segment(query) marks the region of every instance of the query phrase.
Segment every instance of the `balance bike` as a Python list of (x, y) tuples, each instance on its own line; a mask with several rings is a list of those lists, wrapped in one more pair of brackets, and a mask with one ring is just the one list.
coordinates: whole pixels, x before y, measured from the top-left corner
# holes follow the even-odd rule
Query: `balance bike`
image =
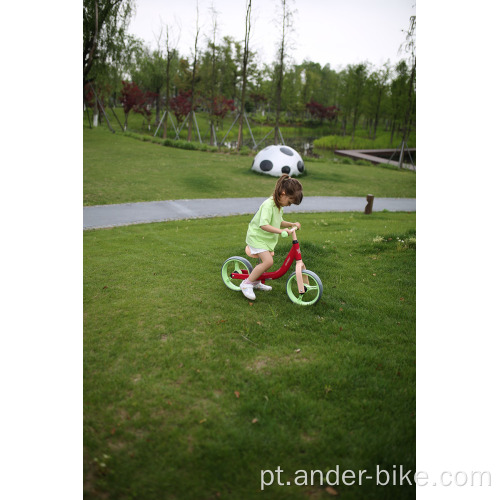
[[(293, 303), (304, 306), (309, 306), (317, 303), (320, 299), (323, 292), (323, 286), (321, 280), (314, 272), (307, 270), (302, 260), (299, 244), (296, 235), (297, 227), (291, 227), (293, 238), (291, 249), (280, 268), (276, 271), (272, 272), (264, 272), (259, 279), (263, 284), (267, 280), (275, 280), (285, 275), (292, 265), (293, 261), (296, 261), (295, 271), (289, 276), (286, 287), (288, 297)], [(253, 269), (253, 267), (247, 259), (239, 256), (234, 256), (227, 259), (224, 263), (221, 270), (223, 283), (229, 288), (235, 291), (241, 291), (239, 284), (243, 280), (249, 276)], [(288, 236), (287, 230), (281, 233), (283, 238)], [(252, 256), (248, 251), (248, 256)]]

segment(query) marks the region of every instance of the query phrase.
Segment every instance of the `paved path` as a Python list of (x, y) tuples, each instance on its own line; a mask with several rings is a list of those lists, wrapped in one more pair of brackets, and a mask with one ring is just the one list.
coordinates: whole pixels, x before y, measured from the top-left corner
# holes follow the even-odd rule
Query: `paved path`
[[(258, 198), (199, 199), (187, 200), (175, 200), (92, 206), (83, 208), (83, 229), (107, 228), (134, 224), (220, 216), (252, 214), (256, 212), (260, 205), (266, 198)], [(300, 206), (292, 206), (284, 209), (284, 213), (331, 212), (356, 211), (363, 212), (367, 203), (366, 198), (362, 197), (312, 197), (305, 198)], [(412, 212), (416, 211), (416, 200), (408, 198), (374, 198), (373, 211), (403, 211)]]

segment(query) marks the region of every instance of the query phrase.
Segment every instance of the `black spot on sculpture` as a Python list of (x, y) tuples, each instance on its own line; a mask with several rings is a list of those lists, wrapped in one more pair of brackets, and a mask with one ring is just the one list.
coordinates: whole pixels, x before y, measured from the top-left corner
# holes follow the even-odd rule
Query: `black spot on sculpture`
[(269, 160), (263, 160), (260, 164), (260, 168), (261, 170), (266, 172), (272, 170), (273, 166), (273, 163)]
[(294, 153), (290, 148), (284, 147), (280, 147), (280, 151), (285, 154), (289, 156), (293, 156), (294, 154)]

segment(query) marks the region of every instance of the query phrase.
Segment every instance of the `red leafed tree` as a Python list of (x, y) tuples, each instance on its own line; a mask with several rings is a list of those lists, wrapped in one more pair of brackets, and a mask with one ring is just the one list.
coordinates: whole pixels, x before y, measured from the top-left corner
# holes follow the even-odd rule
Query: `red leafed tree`
[(151, 91), (147, 91), (143, 94), (143, 98), (139, 105), (132, 108), (133, 111), (142, 114), (146, 120), (148, 125), (148, 129), (152, 128), (151, 127), (152, 110), (156, 102), (156, 98), (159, 97), (157, 93)]
[(94, 93), (89, 82), (84, 85), (84, 98), (89, 107), (92, 108), (94, 107), (94, 97), (95, 99)]
[(127, 129), (128, 116), (131, 110), (133, 110), (136, 112), (141, 112), (140, 110), (143, 106), (146, 98), (144, 94), (135, 82), (130, 82), (122, 81), (122, 88), (120, 98), (121, 103), (122, 101), (125, 116), (124, 129)]
[(327, 107), (312, 100), (305, 105), (307, 109), (313, 119), (316, 118), (322, 120), (326, 119), (330, 121), (336, 118), (339, 109), (335, 106), (331, 106)]
[(335, 119), (337, 117), (339, 110), (340, 109), (336, 107), (338, 106), (332, 105), (334, 106), (325, 107), (324, 110), (324, 116), (327, 120), (331, 121)]
[(191, 91), (189, 90), (184, 92), (180, 92), (177, 96), (173, 97), (169, 100), (169, 107), (176, 117), (179, 126), (184, 118), (188, 115), (191, 109), (191, 101), (190, 99), (191, 95)]
[(257, 109), (268, 100), (267, 99), (265, 95), (260, 93), (259, 93), (254, 92), (250, 93), (250, 98), (254, 104), (256, 109)]
[(212, 110), (213, 115), (216, 117), (217, 125), (219, 125), (229, 111), (234, 111), (236, 108), (234, 104), (234, 100), (225, 98), (224, 96), (216, 96), (213, 101)]

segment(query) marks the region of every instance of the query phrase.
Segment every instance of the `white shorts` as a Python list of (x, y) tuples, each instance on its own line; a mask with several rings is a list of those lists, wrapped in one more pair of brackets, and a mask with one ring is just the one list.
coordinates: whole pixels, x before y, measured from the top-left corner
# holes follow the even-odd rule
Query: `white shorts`
[(252, 254), (257, 254), (268, 251), (269, 250), (264, 249), (260, 249), (252, 247), (253, 246), (248, 245), (249, 248)]

